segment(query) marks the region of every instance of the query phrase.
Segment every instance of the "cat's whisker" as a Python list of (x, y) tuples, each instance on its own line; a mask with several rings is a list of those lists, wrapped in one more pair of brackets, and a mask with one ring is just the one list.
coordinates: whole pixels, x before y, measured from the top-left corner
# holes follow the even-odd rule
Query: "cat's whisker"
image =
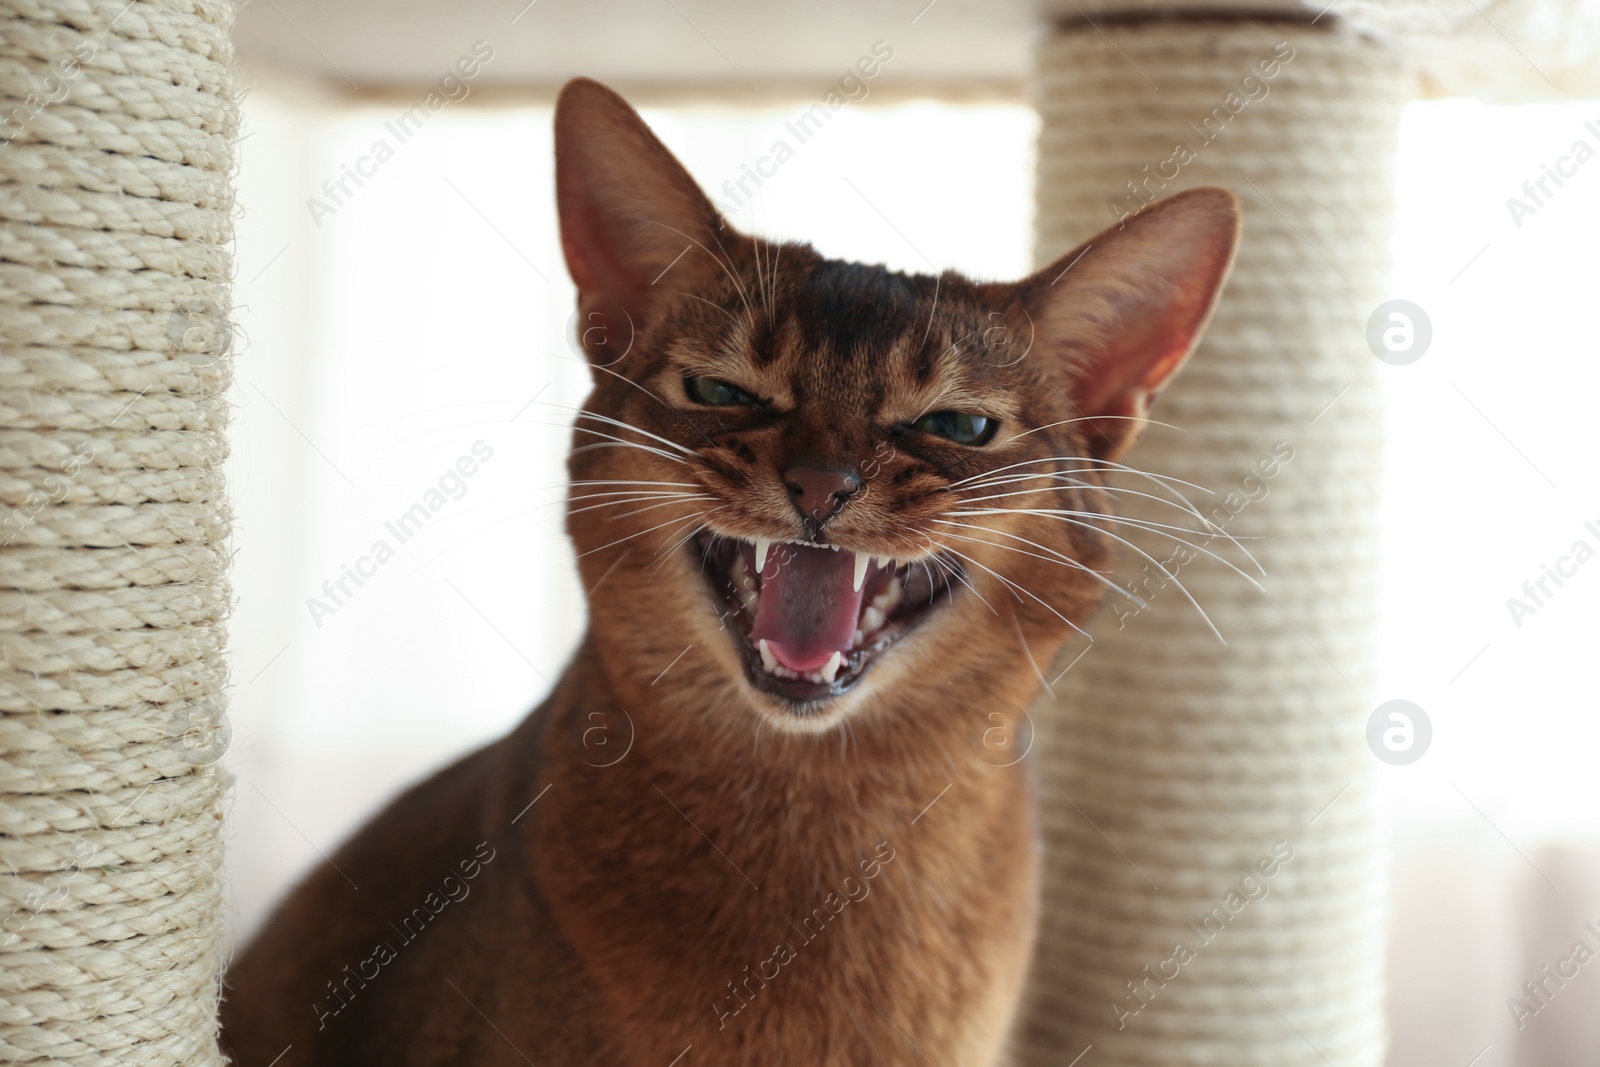
[(769, 717), (764, 715), (756, 716), (756, 726), (753, 737), (753, 755), (758, 758), (760, 754), (760, 739), (762, 730), (766, 722)]
[[(1018, 514), (1051, 517), (1069, 516), (1090, 521), (1102, 520), (1167, 537), (1214, 558), (1228, 566), (1260, 588), (1253, 578), (1224, 558), (1201, 545), (1176, 536), (1177, 533), (1204, 534), (1202, 530), (1133, 517), (1106, 515), (1102, 513), (1067, 509), (1034, 509), (997, 507), (982, 509), (958, 509), (948, 513), (952, 514), (974, 516), (1001, 514)], [(1220, 530), (1209, 536), (1210, 540), (1222, 539), (1234, 545), (1264, 577), (1266, 570), (1235, 537)]]
[(626, 542), (664, 528), (670, 526), (678, 525), (687, 521), (694, 521), (702, 516), (696, 515), (688, 518), (678, 517), (640, 531), (635, 532), (619, 539), (578, 554), (578, 559)]
[[(930, 561), (945, 574), (945, 587), (947, 594), (950, 590), (949, 580), (952, 576), (963, 584), (998, 618), (1000, 614), (994, 607), (962, 572), (937, 554), (944, 549), (929, 535), (925, 535), (930, 551), (934, 553), (924, 564), (925, 569)], [(932, 582), (930, 574), (930, 587)]]
[(951, 483), (950, 489), (968, 484), (982, 478), (995, 475), (1018, 468), (1052, 462), (1091, 464), (1090, 469), (1096, 471), (1111, 470), (1138, 475), (1159, 483), (1165, 488), (1171, 488), (1167, 483), (1174, 483), (1215, 496), (1214, 491), (1200, 485), (1169, 475), (1163, 475), (1097, 457), (1075, 456), (1050, 456), (1021, 461), (964, 478)]
[(722, 257), (712, 252), (705, 244), (683, 231), (664, 222), (653, 219), (643, 219), (642, 221), (661, 227), (684, 238), (692, 245), (699, 248), (714, 260), (733, 283), (752, 318), (754, 318), (754, 313), (744, 286), (738, 276), (731, 268), (731, 259), (725, 262), (726, 251), (718, 240), (718, 248), (723, 253)]
[(740, 324), (739, 319), (731, 312), (717, 303), (693, 293), (686, 293), (681, 295), (705, 304), (716, 310), (725, 316), (737, 326)]
[[(599, 509), (641, 504), (651, 501), (655, 498), (640, 498), (608, 501), (563, 511), (549, 516), (549, 521), (557, 521), (565, 517), (572, 517)], [(706, 497), (695, 496), (671, 498), (659, 501), (662, 505), (707, 499)], [(605, 517), (609, 520), (622, 516), (613, 515)]]
[(1011, 440), (1017, 440), (1035, 433), (1055, 427), (1090, 421), (1116, 420), (1136, 422), (1146, 426), (1158, 426), (1194, 436), (1201, 436), (1195, 431), (1169, 423), (1139, 416), (1096, 415), (1098, 416), (1080, 416), (1043, 425), (1016, 435)]
[(616, 427), (633, 431), (683, 453), (687, 455), (694, 455), (693, 450), (669, 439), (645, 430), (628, 422), (593, 412), (580, 410), (577, 417), (581, 419), (587, 418), (596, 420)]
[(935, 284), (930, 315), (923, 337), (919, 345), (919, 351), (925, 347), (935, 321), (938, 307), (942, 275), (935, 275)]
[[(1185, 526), (1169, 526), (1164, 523), (1152, 523), (1136, 518), (1114, 518), (1094, 512), (1074, 512), (1064, 509), (1014, 509), (1010, 506), (997, 509), (974, 510), (970, 512), (952, 512), (952, 515), (1035, 515), (1109, 534), (1109, 530), (1095, 522), (1113, 522), (1175, 541), (1187, 548), (1204, 553), (1239, 576), (1262, 592), (1261, 583), (1221, 555), (1171, 532), (1178, 529), (1187, 533), (1196, 533)], [(1268, 572), (1241, 544), (1240, 549), (1261, 571), (1263, 577)]]
[[(612, 507), (618, 504), (642, 504), (646, 501), (668, 501), (673, 498), (682, 501), (690, 501), (705, 495), (701, 493), (683, 493), (679, 490), (672, 493), (638, 493), (590, 493), (585, 496), (576, 496), (566, 499), (565, 504), (580, 504), (587, 501), (603, 501), (593, 507)], [(550, 504), (539, 504), (539, 507), (550, 507)], [(555, 501), (556, 505), (564, 501)]]
[(695, 524), (681, 537), (673, 543), (662, 548), (657, 551), (658, 560), (651, 572), (652, 578), (671, 557), (672, 552), (694, 537), (706, 527), (706, 520), (712, 513), (723, 509), (726, 505), (720, 505), (703, 511), (694, 516)]
[(640, 442), (630, 441), (586, 427), (574, 426), (573, 431), (588, 433), (606, 439), (608, 443), (594, 443), (574, 448), (571, 454), (575, 455), (591, 450), (610, 447), (625, 447), (634, 448), (680, 464), (689, 465), (689, 461), (684, 458)]
[(647, 388), (624, 375), (597, 363), (589, 363), (590, 368), (610, 375), (630, 386), (637, 389), (685, 421), (710, 444), (715, 445), (715, 443), (684, 410), (668, 403)]
[[(709, 495), (687, 498), (665, 500), (624, 513), (603, 516), (606, 521), (617, 521), (664, 507), (672, 506), (688, 502), (716, 499)], [(592, 505), (593, 508), (614, 506), (615, 502), (608, 504)], [(578, 511), (592, 510), (589, 508), (585, 508)], [(576, 511), (568, 514), (578, 514)]]
[[(1077, 625), (1063, 615), (1044, 600), (1025, 588), (958, 550), (944, 545), (944, 550), (961, 559), (985, 571), (1010, 588), (1021, 602), (1021, 594), (1025, 594), (1044, 607), (1074, 630), (1092, 641), (1091, 637)], [(946, 535), (959, 537), (962, 535)]]
[(1108, 576), (1071, 557), (1018, 535), (984, 526), (936, 518), (934, 521), (946, 525), (965, 528), (1012, 539), (1039, 549), (1049, 555), (1042, 555), (1012, 546), (959, 534), (947, 533), (948, 536), (1013, 552), (1065, 566), (1092, 576), (1110, 589), (1134, 601), (1143, 607), (1145, 602)]
[(769, 299), (769, 320), (771, 314), (771, 310), (776, 307), (778, 292), (778, 268), (784, 246), (783, 243), (776, 243), (771, 245), (774, 253), (770, 262), (769, 277), (771, 281), (771, 293)]
[[(1034, 477), (1041, 479), (1064, 479), (1083, 489), (1096, 488), (1109, 494), (1134, 495), (1161, 502), (1180, 509), (1203, 522), (1209, 522), (1196, 505), (1182, 492), (1169, 483), (1174, 482), (1184, 485), (1193, 485), (1181, 480), (1127, 468), (1171, 495), (1166, 497), (1149, 494), (1120, 485), (1096, 485), (1078, 479), (1066, 478), (1068, 474), (1092, 472), (1081, 468), (1073, 468), (1067, 471), (1052, 471), (1030, 476), (1018, 475), (1014, 476), (1019, 482)], [(1007, 483), (999, 480), (965, 483), (957, 483), (948, 488), (958, 495)], [(1192, 487), (1211, 495), (1216, 495), (1213, 491), (1202, 486)], [(1096, 473), (1101, 468), (1091, 468)]]
[(1051, 698), (1055, 696), (1053, 689), (1036, 662), (1023, 634), (1021, 629), (1019, 617), (1013, 612), (1014, 628), (1025, 656), (1037, 677)]
[[(1224, 646), (1228, 645), (1226, 640), (1205, 611), (1183, 583), (1157, 559), (1133, 542), (1099, 526), (1063, 516), (1052, 516), (1056, 520), (1084, 527), (1103, 534), (1131, 549), (1151, 564), (1174, 584), (1195, 609), (1207, 626)], [(1226, 560), (1220, 560), (1244, 577), (1259, 589), (1260, 587), (1250, 576), (1239, 570)]]
[(1190, 506), (1186, 506), (1168, 498), (1121, 486), (1098, 486), (1076, 479), (1067, 479), (1075, 484), (1060, 486), (1045, 486), (988, 496), (970, 497), (967, 493), (986, 488), (997, 488), (1005, 484), (1012, 484), (1022, 481), (1065, 476), (1063, 472), (1055, 474), (1010, 476), (995, 483), (981, 483), (956, 492), (956, 496), (962, 496), (964, 504), (1040, 492), (1060, 491), (1065, 492), (1092, 490), (1141, 498), (1181, 511), (1198, 520), (1214, 532), (1213, 536), (1225, 537), (1237, 544), (1237, 539), (1227, 534), (1223, 527)]
[(758, 238), (753, 245), (753, 259), (756, 275), (756, 290), (760, 296), (770, 322), (772, 311), (772, 306), (767, 290), (765, 277), (762, 267), (763, 243)]
[(695, 488), (699, 487), (697, 483), (684, 483), (666, 482), (649, 479), (628, 480), (624, 479), (581, 479), (540, 488), (545, 489), (565, 489), (569, 487), (579, 487), (597, 485), (653, 485), (673, 487)]

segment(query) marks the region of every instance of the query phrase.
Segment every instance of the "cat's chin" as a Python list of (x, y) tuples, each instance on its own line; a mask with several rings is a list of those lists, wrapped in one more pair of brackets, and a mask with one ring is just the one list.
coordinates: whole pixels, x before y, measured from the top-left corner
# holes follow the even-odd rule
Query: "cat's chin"
[(790, 718), (811, 719), (826, 717), (835, 700), (858, 686), (877, 660), (905, 641), (907, 633), (946, 605), (963, 576), (956, 561), (937, 557), (906, 561), (854, 553), (849, 548), (805, 542), (752, 542), (706, 531), (689, 543), (713, 595), (719, 600), (729, 634), (743, 658), (747, 680), (756, 689), (775, 698)]

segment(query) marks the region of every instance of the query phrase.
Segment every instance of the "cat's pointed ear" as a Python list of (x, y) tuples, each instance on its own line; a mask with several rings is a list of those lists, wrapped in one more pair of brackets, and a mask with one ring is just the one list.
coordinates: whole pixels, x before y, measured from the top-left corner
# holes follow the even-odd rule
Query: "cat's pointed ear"
[(580, 77), (567, 83), (558, 96), (554, 118), (556, 189), (564, 254), (583, 309), (623, 309), (636, 327), (644, 324), (668, 294), (696, 286), (708, 271), (720, 270), (721, 248), (735, 236), (688, 173), (624, 99), (600, 83)]
[(1232, 265), (1242, 218), (1237, 197), (1226, 189), (1202, 186), (1154, 203), (1019, 284), (1017, 293), (1033, 322), (1035, 355), (1064, 361), (1071, 380), (1070, 393), (1078, 415), (1086, 418), (1091, 445), (1102, 458), (1114, 458), (1137, 440), (1151, 402), (1192, 350), (1216, 302)]

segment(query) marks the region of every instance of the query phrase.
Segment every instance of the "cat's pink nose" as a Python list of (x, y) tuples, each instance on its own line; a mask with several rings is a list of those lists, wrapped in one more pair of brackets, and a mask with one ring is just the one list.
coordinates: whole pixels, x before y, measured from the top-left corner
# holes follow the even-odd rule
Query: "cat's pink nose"
[(813, 535), (844, 506), (850, 497), (860, 490), (862, 481), (854, 472), (841, 468), (823, 468), (797, 464), (784, 471), (783, 479), (805, 524), (808, 537)]

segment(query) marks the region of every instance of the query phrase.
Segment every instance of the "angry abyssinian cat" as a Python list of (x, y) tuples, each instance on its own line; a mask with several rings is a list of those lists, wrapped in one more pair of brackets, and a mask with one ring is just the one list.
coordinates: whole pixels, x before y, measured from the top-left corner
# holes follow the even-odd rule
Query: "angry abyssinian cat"
[(781, 1065), (995, 1064), (1019, 999), (1034, 936), (1039, 854), (1028, 762), (978, 759), (988, 713), (1027, 705), (1045, 665), (1102, 598), (1116, 541), (1103, 475), (1134, 440), (1152, 398), (1188, 355), (1229, 271), (1240, 226), (1237, 199), (1222, 189), (1195, 189), (1153, 205), (1028, 278), (1004, 285), (831, 261), (804, 244), (766, 242), (734, 231), (627, 103), (600, 84), (580, 79), (563, 89), (555, 114), (558, 209), (595, 386), (575, 424), (568, 525), (588, 591), (589, 631), (552, 695), (513, 732), (404, 793), (297, 888), (228, 973), (222, 1039), (238, 1065)]

